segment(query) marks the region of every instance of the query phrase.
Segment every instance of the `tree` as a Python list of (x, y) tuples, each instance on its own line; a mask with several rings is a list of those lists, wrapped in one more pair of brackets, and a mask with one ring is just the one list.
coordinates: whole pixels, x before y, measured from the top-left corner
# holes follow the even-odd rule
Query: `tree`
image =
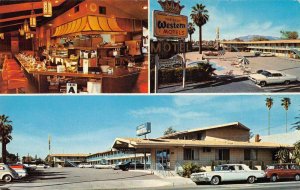
[(300, 164), (300, 141), (299, 141), (295, 143), (294, 146), (294, 150), (292, 152), (292, 159), (296, 162), (294, 163)]
[(287, 40), (294, 39), (298, 39), (299, 35), (297, 31), (280, 31), (281, 35), (282, 33), (282, 38), (285, 39), (289, 39)]
[(273, 105), (273, 100), (270, 96), (269, 98), (266, 98), (265, 102), (266, 100), (266, 105), (268, 109), (268, 135), (270, 135), (270, 111)]
[(0, 139), (2, 146), (2, 162), (5, 163), (6, 163), (7, 159), (6, 161), (7, 153), (6, 146), (12, 139), (11, 132), (12, 134), (12, 124), (11, 126), (12, 121), (10, 121), (8, 116), (4, 115), (1, 115), (0, 118)]
[(290, 151), (287, 149), (282, 147), (280, 148), (279, 149), (276, 154), (275, 157), (279, 163), (286, 163), (290, 161)]
[(176, 130), (171, 127), (169, 127), (164, 131), (164, 135), (167, 135), (172, 134), (178, 132)]
[(194, 34), (195, 30), (194, 23), (190, 23), (192, 22), (188, 23), (188, 32), (190, 36), (190, 42), (192, 42), (192, 35)]
[(286, 111), (286, 134), (287, 132), (287, 114), (290, 104), (291, 106), (291, 102), (290, 98), (284, 98), (280, 101), (283, 102), (281, 104)]
[(202, 27), (207, 23), (209, 19), (208, 10), (206, 10), (206, 7), (202, 4), (196, 4), (196, 5), (192, 7), (192, 12), (190, 16), (194, 23), (195, 24), (199, 27), (199, 54), (202, 54)]
[[(300, 130), (300, 115), (295, 117), (296, 121), (297, 120), (294, 124), (293, 122), (291, 129), (293, 129)], [(300, 111), (300, 110), (299, 109), (299, 111)]]

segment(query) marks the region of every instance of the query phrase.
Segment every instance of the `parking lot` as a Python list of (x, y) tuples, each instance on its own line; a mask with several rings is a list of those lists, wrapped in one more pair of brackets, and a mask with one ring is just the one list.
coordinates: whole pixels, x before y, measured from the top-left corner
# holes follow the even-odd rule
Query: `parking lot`
[[(224, 70), (217, 72), (218, 76), (213, 77), (211, 81), (207, 81), (196, 83), (187, 83), (185, 88), (182, 88), (182, 84), (160, 85), (158, 92), (161, 93), (265, 93), (263, 92), (269, 93), (276, 92), (274, 93), (287, 92), (300, 92), (300, 60), (291, 59), (276, 57), (248, 57), (252, 54), (245, 52), (229, 52), (221, 59), (216, 58), (211, 62), (219, 62), (216, 64)], [(236, 58), (238, 56), (248, 56), (247, 58), (250, 62), (249, 66), (251, 73), (255, 73), (258, 70), (264, 69), (265, 70), (275, 70), (298, 77), (298, 81), (288, 85), (279, 84), (269, 85), (262, 87), (253, 83), (253, 82), (249, 80), (247, 75), (242, 75), (240, 69), (233, 66), (231, 64)], [(191, 59), (197, 60), (197, 54), (191, 52)], [(235, 74), (232, 76), (228, 76), (225, 74), (231, 71)]]
[(163, 181), (157, 176), (153, 175), (149, 172), (137, 171), (124, 171), (108, 169), (80, 168), (50, 168), (48, 169), (38, 169), (30, 174), (29, 176), (21, 180), (6, 184), (4, 182), (0, 182), (0, 189), (52, 189), (118, 189), (125, 189), (131, 187), (139, 188), (146, 187), (156, 187), (161, 186), (168, 185), (168, 183)]

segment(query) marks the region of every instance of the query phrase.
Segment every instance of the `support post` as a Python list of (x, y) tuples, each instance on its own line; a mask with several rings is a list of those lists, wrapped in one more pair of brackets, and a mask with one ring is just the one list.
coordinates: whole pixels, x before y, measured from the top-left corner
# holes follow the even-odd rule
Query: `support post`
[(183, 88), (185, 88), (186, 78), (186, 53), (183, 53), (182, 55), (183, 61), (182, 65), (183, 64), (182, 66), (183, 70), (183, 82), (182, 80), (183, 86), (182, 84)]
[(155, 82), (154, 80), (155, 85), (154, 89), (154, 93), (157, 93), (158, 89), (158, 78), (159, 64), (159, 57), (157, 53), (155, 56)]

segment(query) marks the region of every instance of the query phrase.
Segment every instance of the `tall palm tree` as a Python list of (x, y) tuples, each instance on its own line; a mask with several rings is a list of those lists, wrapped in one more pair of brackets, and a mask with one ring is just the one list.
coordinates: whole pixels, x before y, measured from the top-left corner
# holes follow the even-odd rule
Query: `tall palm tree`
[(273, 105), (273, 100), (270, 96), (269, 98), (266, 98), (265, 102), (266, 100), (266, 105), (268, 109), (268, 135), (270, 135), (270, 111)]
[(202, 26), (206, 24), (207, 23), (209, 19), (208, 10), (206, 10), (206, 7), (202, 4), (196, 4), (196, 5), (192, 7), (192, 12), (190, 16), (193, 21), (199, 28), (199, 54), (202, 54)]
[(7, 155), (6, 145), (12, 140), (11, 132), (12, 134), (12, 124), (11, 126), (12, 121), (10, 121), (8, 116), (4, 115), (0, 115), (0, 139), (2, 146), (2, 162), (5, 163), (6, 163), (6, 159)]
[(287, 132), (287, 114), (290, 104), (291, 106), (291, 102), (290, 98), (286, 98), (288, 97), (284, 98), (280, 101), (283, 102), (281, 104), (284, 108), (286, 111), (286, 134)]
[(194, 34), (195, 30), (194, 23), (190, 23), (192, 22), (188, 23), (188, 32), (190, 36), (190, 42), (192, 42), (192, 35)]

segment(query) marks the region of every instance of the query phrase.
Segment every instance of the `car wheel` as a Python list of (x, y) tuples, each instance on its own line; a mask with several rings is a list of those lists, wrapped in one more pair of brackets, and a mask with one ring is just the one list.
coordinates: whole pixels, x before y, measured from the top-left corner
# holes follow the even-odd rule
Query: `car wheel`
[(300, 175), (298, 174), (296, 174), (295, 177), (295, 181), (300, 181)]
[(247, 182), (251, 184), (254, 183), (256, 178), (254, 176), (250, 176), (249, 178), (248, 176)]
[(260, 84), (261, 88), (262, 87), (266, 86), (266, 82), (265, 81), (261, 81)]
[(12, 180), (12, 176), (8, 175), (5, 175), (3, 178), (3, 179), (6, 183), (10, 183)]
[(285, 85), (289, 85), (290, 84), (290, 80), (289, 82), (288, 80), (284, 82)]
[(272, 175), (270, 179), (271, 182), (276, 182), (277, 180), (277, 175)]
[(212, 185), (216, 185), (220, 184), (220, 177), (216, 176), (214, 176), (213, 178), (212, 176), (211, 183)]

